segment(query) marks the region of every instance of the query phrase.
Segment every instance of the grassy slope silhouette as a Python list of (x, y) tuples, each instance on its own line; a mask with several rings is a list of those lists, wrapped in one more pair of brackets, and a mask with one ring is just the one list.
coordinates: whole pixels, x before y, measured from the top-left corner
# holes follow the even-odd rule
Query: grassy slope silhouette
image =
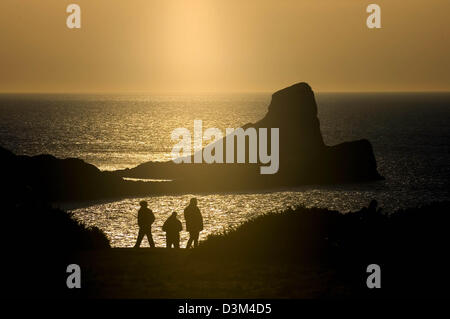
[[(41, 296), (75, 297), (174, 298), (326, 298), (439, 297), (448, 296), (446, 272), (449, 265), (446, 256), (448, 249), (448, 236), (446, 230), (450, 218), (448, 214), (450, 202), (443, 202), (398, 211), (391, 214), (385, 214), (373, 206), (345, 214), (326, 209), (300, 207), (276, 214), (269, 214), (257, 217), (223, 234), (212, 235), (195, 250), (140, 249), (124, 248), (94, 250), (77, 248), (65, 249), (63, 244), (57, 245), (52, 254), (42, 255), (38, 246), (36, 252), (46, 267), (45, 286), (37, 286)], [(65, 266), (70, 263), (78, 263), (83, 271), (83, 289), (76, 291), (65, 288)], [(382, 270), (382, 289), (369, 290), (366, 285), (366, 266), (374, 263), (380, 265)], [(29, 261), (29, 256), (21, 256), (10, 262), (15, 263)], [(36, 231), (31, 236), (38, 236), (42, 232)], [(97, 248), (106, 248), (101, 243)]]

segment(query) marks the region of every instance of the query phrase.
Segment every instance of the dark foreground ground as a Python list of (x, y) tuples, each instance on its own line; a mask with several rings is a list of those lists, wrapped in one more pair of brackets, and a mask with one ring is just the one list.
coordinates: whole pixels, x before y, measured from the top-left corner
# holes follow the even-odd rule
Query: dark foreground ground
[[(448, 289), (450, 282), (448, 274), (450, 267), (448, 226), (450, 222), (450, 202), (436, 203), (386, 214), (373, 203), (359, 211), (345, 214), (327, 209), (301, 207), (281, 213), (260, 216), (222, 234), (212, 235), (197, 248), (193, 250), (156, 248), (110, 248), (106, 236), (97, 229), (86, 228), (73, 220), (68, 213), (43, 207), (39, 216), (27, 206), (16, 208), (8, 225), (18, 225), (27, 216), (28, 223), (23, 224), (20, 233), (17, 227), (5, 227), (3, 242), (7, 243), (2, 258), (3, 289), (9, 297), (48, 298), (280, 298), (389, 298), (450, 297)], [(70, 263), (81, 267), (81, 289), (69, 289), (65, 282), (69, 275), (65, 270)], [(369, 289), (366, 283), (368, 277), (367, 266), (377, 264), (381, 269), (381, 289)]]
[[(264, 298), (286, 299), (309, 298), (341, 299), (392, 298), (448, 298), (446, 269), (416, 266), (408, 261), (402, 261), (395, 263), (381, 263), (382, 275), (382, 289), (368, 289), (365, 282), (369, 274), (365, 272), (367, 265), (353, 260), (341, 260), (338, 264), (298, 262), (223, 260), (207, 260), (200, 258), (192, 251), (142, 248), (137, 250), (130, 248), (114, 248), (108, 250), (92, 251), (80, 251), (71, 255), (61, 256), (41, 272), (36, 268), (29, 268), (23, 272), (27, 279), (15, 281), (17, 290), (14, 297), (39, 298), (132, 298), (138, 299), (155, 298), (175, 298), (179, 299), (204, 298)], [(66, 284), (66, 266), (73, 263), (81, 266), (81, 289), (67, 289)]]
[[(180, 298), (309, 298), (355, 296), (354, 288), (346, 283), (338, 281), (335, 270), (320, 266), (299, 265), (295, 263), (272, 263), (229, 261), (230, 262), (200, 260), (190, 252), (183, 249), (177, 251), (160, 248), (153, 249), (143, 248), (136, 250), (132, 248), (114, 248), (109, 250), (89, 251), (81, 251), (71, 254), (52, 256), (46, 254), (17, 267), (5, 277), (4, 287), (8, 297), (18, 298)], [(81, 289), (67, 289), (66, 279), (69, 275), (65, 268), (70, 264), (78, 264), (81, 269)]]
[(87, 270), (83, 282), (84, 295), (88, 297), (100, 298), (104, 297), (111, 298), (312, 298), (352, 294), (352, 288), (336, 281), (335, 271), (322, 267), (303, 266), (292, 263), (281, 264), (231, 261), (227, 262), (198, 259), (192, 252), (181, 249), (177, 251), (162, 248), (152, 249), (146, 248), (137, 250), (130, 248), (96, 252), (82, 252), (76, 257), (80, 262), (80, 266)]

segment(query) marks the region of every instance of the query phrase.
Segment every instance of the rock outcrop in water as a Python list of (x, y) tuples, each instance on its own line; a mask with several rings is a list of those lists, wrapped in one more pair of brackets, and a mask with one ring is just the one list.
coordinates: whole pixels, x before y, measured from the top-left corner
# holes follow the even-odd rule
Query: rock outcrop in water
[(160, 184), (157, 190), (152, 183), (126, 181), (111, 172), (103, 172), (93, 165), (87, 163), (80, 159), (73, 158), (59, 159), (50, 155), (43, 155), (31, 156), (17, 155), (4, 148), (0, 147), (0, 161), (2, 165), (2, 176), (1, 185), (2, 193), (13, 206), (14, 203), (52, 201), (83, 200), (89, 200), (124, 196), (141, 195), (164, 191), (164, 183)]
[(333, 183), (370, 181), (382, 179), (378, 172), (375, 158), (370, 141), (362, 140), (344, 143), (334, 146), (328, 146), (324, 144), (317, 115), (317, 106), (313, 91), (307, 83), (299, 83), (274, 93), (266, 115), (263, 119), (254, 124), (250, 123), (243, 126), (244, 130), (250, 127), (258, 128), (279, 128), (279, 171), (273, 175), (259, 175), (259, 168), (262, 163), (252, 164), (176, 164), (172, 162), (160, 163), (149, 162), (140, 165), (135, 168), (116, 172), (121, 176), (148, 178), (166, 178), (173, 179), (179, 184), (183, 184), (187, 189), (196, 190), (253, 188), (287, 186), (316, 183)]
[(118, 177), (102, 173), (98, 168), (79, 159), (58, 159), (50, 155), (26, 156), (18, 156), (7, 150), (0, 147), (0, 156), (3, 171), (2, 178), (2, 187), (9, 197), (14, 197), (19, 202), (35, 198), (39, 200), (82, 199), (95, 198), (99, 196), (110, 195), (112, 188), (120, 183), (122, 179)]
[[(103, 172), (94, 166), (76, 158), (59, 159), (49, 155), (27, 156), (18, 156), (0, 146), (0, 157), (3, 171), (2, 182), (3, 194), (19, 201), (29, 197), (52, 201), (94, 199), (142, 195), (218, 191), (232, 191), (250, 189), (261, 189), (308, 184), (374, 181), (382, 178), (377, 171), (376, 161), (370, 142), (365, 140), (344, 143), (334, 146), (325, 145), (321, 134), (314, 94), (309, 85), (305, 83), (299, 83), (274, 93), (266, 116), (258, 122), (246, 124), (242, 128), (279, 128), (279, 171), (272, 175), (260, 175), (260, 166), (266, 166), (262, 163), (246, 164), (176, 164), (171, 161), (160, 163), (148, 162), (134, 168), (112, 172)], [(165, 179), (174, 180), (171, 182), (159, 182), (127, 181), (121, 177)]]

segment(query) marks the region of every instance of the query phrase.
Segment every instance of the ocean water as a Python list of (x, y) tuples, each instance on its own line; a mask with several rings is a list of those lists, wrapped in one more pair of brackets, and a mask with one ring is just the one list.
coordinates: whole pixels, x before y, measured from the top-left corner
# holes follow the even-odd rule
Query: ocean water
[[(387, 180), (371, 183), (321, 186), (313, 185), (261, 192), (207, 194), (192, 194), (176, 196), (149, 196), (145, 198), (157, 216), (153, 231), (156, 245), (164, 246), (164, 234), (161, 229), (162, 224), (172, 211), (182, 212), (191, 196), (197, 196), (205, 221), (205, 230), (201, 235), (202, 240), (209, 234), (238, 225), (247, 219), (271, 211), (278, 211), (298, 205), (326, 207), (346, 212), (358, 209), (374, 198), (388, 211), (434, 201), (449, 200), (450, 152), (450, 93), (386, 93), (380, 94), (320, 93), (316, 95), (322, 133), (328, 145), (364, 138), (369, 139), (372, 143), (380, 172)], [(173, 143), (170, 138), (171, 131), (179, 126), (193, 130), (194, 119), (202, 119), (204, 128), (215, 127), (223, 130), (259, 120), (266, 113), (271, 94), (231, 94), (227, 95), (166, 95), (162, 96), (128, 95), (0, 95), (0, 144), (18, 154), (33, 154), (49, 153), (59, 157), (79, 157), (106, 171), (135, 166), (148, 160), (159, 161), (169, 160)], [(136, 219), (139, 197), (111, 201), (64, 204), (65, 208), (72, 210), (77, 218), (89, 225), (96, 225), (104, 230), (114, 246), (133, 246), (137, 233)], [(187, 240), (186, 233), (182, 232), (182, 242)]]

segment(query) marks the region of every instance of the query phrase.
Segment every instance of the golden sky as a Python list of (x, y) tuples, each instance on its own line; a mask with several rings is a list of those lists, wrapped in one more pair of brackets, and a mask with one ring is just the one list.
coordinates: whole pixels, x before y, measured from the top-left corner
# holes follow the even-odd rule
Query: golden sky
[[(440, 0), (225, 0), (42, 0), (36, 1), (0, 0), (0, 92), (150, 92), (157, 93), (180, 92), (212, 92), (273, 91), (299, 81), (306, 81), (317, 91), (409, 91), (450, 90), (450, 0)], [(78, 3), (82, 10), (82, 29), (71, 30), (66, 27), (66, 6), (71, 3)], [(371, 2), (381, 5), (382, 29), (368, 29), (365, 22), (368, 15), (366, 8)]]

